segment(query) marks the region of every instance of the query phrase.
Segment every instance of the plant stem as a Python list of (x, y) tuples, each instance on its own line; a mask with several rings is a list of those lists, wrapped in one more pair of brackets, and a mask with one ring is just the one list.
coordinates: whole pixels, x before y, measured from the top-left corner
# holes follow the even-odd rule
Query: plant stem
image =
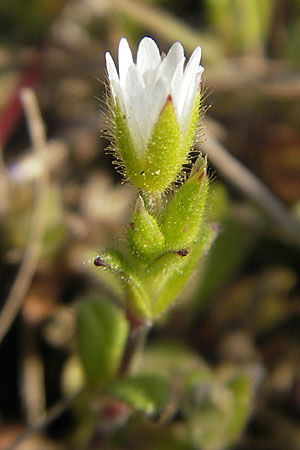
[(147, 323), (139, 326), (131, 327), (130, 331), (120, 367), (119, 372), (120, 375), (124, 375), (129, 372), (136, 358), (144, 346), (145, 340), (150, 327)]

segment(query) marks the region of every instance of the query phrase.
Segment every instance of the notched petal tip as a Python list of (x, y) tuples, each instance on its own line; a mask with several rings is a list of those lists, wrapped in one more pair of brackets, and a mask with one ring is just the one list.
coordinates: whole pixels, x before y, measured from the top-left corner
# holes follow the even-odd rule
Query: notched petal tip
[(138, 46), (137, 55), (137, 65), (139, 69), (143, 72), (148, 69), (156, 67), (160, 64), (161, 60), (159, 49), (156, 43), (151, 37), (145, 36), (140, 42)]
[(195, 58), (199, 59), (199, 65), (200, 63), (200, 62), (202, 54), (202, 50), (200, 46), (197, 46), (192, 53), (191, 57), (189, 58)]
[(124, 87), (125, 82), (129, 66), (133, 63), (132, 53), (128, 43), (127, 39), (123, 37), (120, 41), (118, 51), (118, 58), (119, 74), (121, 86)]
[(116, 67), (112, 57), (110, 53), (107, 51), (106, 53), (105, 51), (106, 69), (110, 80), (113, 80), (111, 79), (118, 81), (119, 79)]
[(173, 43), (168, 52), (169, 53), (167, 54), (172, 53), (177, 56), (178, 60), (179, 60), (184, 57), (184, 49), (182, 45), (179, 41), (175, 41), (177, 42)]

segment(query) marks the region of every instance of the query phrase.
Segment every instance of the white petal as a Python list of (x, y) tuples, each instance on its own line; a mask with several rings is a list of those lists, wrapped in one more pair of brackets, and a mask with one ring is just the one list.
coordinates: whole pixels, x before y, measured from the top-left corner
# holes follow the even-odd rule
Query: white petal
[(151, 121), (150, 136), (151, 137), (152, 132), (155, 125), (158, 119), (159, 115), (163, 108), (166, 102), (167, 98), (169, 94), (169, 84), (167, 78), (163, 76), (163, 77), (159, 78), (154, 85), (150, 95), (149, 102), (150, 107), (148, 111), (149, 117), (149, 121)]
[(153, 70), (153, 68), (158, 66), (161, 61), (161, 57), (157, 45), (153, 39), (148, 37), (144, 37), (140, 42), (137, 53), (137, 66), (141, 72), (141, 73), (145, 73), (149, 70)]
[(132, 56), (132, 55), (128, 42), (126, 38), (122, 38), (120, 41), (118, 51), (118, 55), (119, 75), (121, 88), (124, 89), (127, 74), (128, 68), (133, 61)]
[(198, 72), (201, 77), (201, 72), (199, 71), (201, 54), (201, 48), (197, 47), (194, 51), (186, 67), (184, 74), (182, 83), (182, 87), (179, 96), (179, 103), (180, 107), (179, 112), (179, 120), (181, 125), (184, 126), (184, 122), (190, 118), (185, 115), (190, 115), (199, 86), (199, 76), (197, 76)]
[(146, 149), (149, 136), (149, 130), (150, 126), (149, 121), (149, 111), (145, 87), (143, 79), (135, 64), (132, 63), (128, 68), (124, 91), (126, 109), (126, 113), (131, 134), (138, 152), (142, 155)]
[(179, 117), (179, 113), (182, 109), (182, 105), (180, 103), (181, 100), (180, 93), (182, 89), (183, 77), (183, 69), (185, 60), (184, 56), (178, 64), (172, 79), (171, 82), (170, 88), (170, 92), (172, 96), (177, 117)]
[(170, 83), (177, 67), (177, 66), (184, 57), (184, 50), (180, 42), (175, 42), (171, 47), (168, 53), (161, 63), (160, 70), (168, 79)]
[(116, 96), (115, 87), (116, 84), (119, 84), (119, 79), (117, 71), (113, 60), (109, 52), (106, 52), (105, 55), (106, 63), (106, 67), (108, 75), (109, 80), (111, 84), (112, 89), (112, 93), (115, 99)]
[(106, 52), (105, 56), (106, 60), (106, 66), (110, 83), (111, 90), (113, 97), (115, 101), (117, 100), (120, 108), (123, 113), (126, 114), (126, 110), (124, 100), (124, 95), (120, 85), (119, 78), (114, 62), (109, 52)]
[(142, 74), (148, 94), (151, 90), (156, 80), (156, 74), (161, 62), (161, 58), (158, 47), (153, 39), (146, 37), (142, 39), (139, 45), (137, 55), (137, 66)]

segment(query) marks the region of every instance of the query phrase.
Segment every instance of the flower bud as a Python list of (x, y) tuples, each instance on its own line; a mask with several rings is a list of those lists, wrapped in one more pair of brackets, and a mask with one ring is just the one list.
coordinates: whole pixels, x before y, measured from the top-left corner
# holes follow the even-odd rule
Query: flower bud
[(179, 42), (174, 43), (165, 57), (162, 57), (156, 44), (150, 37), (144, 37), (138, 47), (136, 64), (133, 61), (132, 54), (126, 39), (122, 38), (119, 45), (118, 58), (118, 73), (110, 54), (106, 52), (106, 64), (112, 97), (111, 112), (112, 132), (118, 161), (123, 168), (126, 177), (140, 189), (153, 193), (161, 192), (168, 188), (176, 179), (181, 170), (183, 164), (187, 162), (189, 152), (193, 142), (199, 115), (200, 95), (200, 85), (203, 68), (200, 64), (201, 52), (200, 46), (195, 49), (188, 63), (184, 68), (185, 59), (183, 47)]

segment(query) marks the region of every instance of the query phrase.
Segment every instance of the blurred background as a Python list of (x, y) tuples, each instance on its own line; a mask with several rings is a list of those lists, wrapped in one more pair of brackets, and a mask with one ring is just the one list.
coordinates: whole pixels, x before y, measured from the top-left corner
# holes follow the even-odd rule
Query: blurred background
[[(75, 449), (86, 448), (129, 449), (171, 449), (300, 450), (300, 444), (300, 162), (300, 0), (85, 0), (1, 0), (0, 7), (0, 224), (1, 229), (0, 278), (0, 449)], [(153, 36), (164, 53), (177, 39), (182, 43), (188, 56), (199, 43), (203, 53), (205, 104), (209, 107), (197, 146), (208, 154), (213, 182), (208, 220), (218, 223), (220, 233), (205, 262), (174, 308), (151, 330), (149, 348), (167, 343), (180, 350), (174, 361), (180, 367), (188, 357), (201, 359), (210, 371), (210, 408), (189, 406), (186, 414), (181, 409), (157, 426), (139, 417), (113, 431), (106, 446), (87, 447), (87, 431), (94, 419), (87, 418), (88, 405), (69, 400), (82, 382), (76, 355), (75, 308), (91, 290), (106, 298), (114, 297), (91, 262), (101, 248), (122, 238), (136, 191), (113, 169), (113, 156), (104, 152), (108, 142), (103, 136), (106, 124), (104, 51), (109, 50), (115, 59), (119, 38), (126, 35), (134, 52), (138, 42), (145, 35)], [(237, 404), (230, 428), (222, 429), (223, 418), (228, 414), (226, 376), (241, 371), (247, 375), (248, 388), (237, 395)], [(52, 407), (57, 408), (49, 425), (42, 420)], [(156, 366), (157, 360), (150, 351), (146, 364)], [(14, 448), (11, 444), (28, 428), (28, 432)], [(37, 98), (24, 91), (25, 87), (33, 88)], [(36, 98), (42, 115), (43, 127), (40, 118)]]

